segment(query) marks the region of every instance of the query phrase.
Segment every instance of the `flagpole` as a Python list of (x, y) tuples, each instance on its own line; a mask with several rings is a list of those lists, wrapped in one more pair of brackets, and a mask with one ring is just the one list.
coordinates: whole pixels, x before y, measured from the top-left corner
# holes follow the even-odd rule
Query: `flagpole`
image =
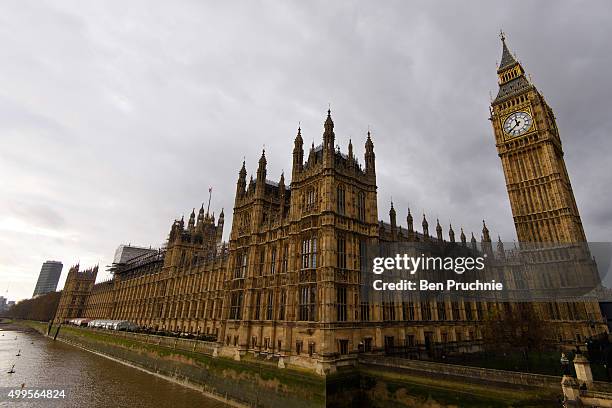
[(207, 209), (207, 216), (209, 213), (210, 206), (212, 191), (212, 187), (210, 187), (209, 190), (209, 197)]

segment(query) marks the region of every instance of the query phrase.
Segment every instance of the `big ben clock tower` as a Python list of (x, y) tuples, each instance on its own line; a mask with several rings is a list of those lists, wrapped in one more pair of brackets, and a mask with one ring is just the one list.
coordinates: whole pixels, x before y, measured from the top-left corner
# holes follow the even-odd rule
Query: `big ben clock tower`
[(502, 164), (517, 235), (520, 242), (565, 243), (585, 242), (586, 239), (563, 157), (562, 145), (554, 115), (541, 93), (536, 88), (526, 77), (524, 69), (509, 51), (502, 32), (502, 57), (497, 71), (499, 82), (499, 91), (491, 106), (491, 118), (496, 140), (496, 145)]

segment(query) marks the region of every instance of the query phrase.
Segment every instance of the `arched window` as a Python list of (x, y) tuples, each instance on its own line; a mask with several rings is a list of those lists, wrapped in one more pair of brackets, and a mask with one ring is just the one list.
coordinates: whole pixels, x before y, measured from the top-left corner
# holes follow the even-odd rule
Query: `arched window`
[(313, 269), (317, 267), (317, 237), (311, 237), (302, 240), (302, 269)]
[(346, 214), (345, 213), (345, 190), (344, 186), (338, 186), (337, 189), (337, 212), (342, 215)]
[(362, 191), (360, 191), (357, 196), (357, 216), (360, 221), (365, 221), (365, 193)]

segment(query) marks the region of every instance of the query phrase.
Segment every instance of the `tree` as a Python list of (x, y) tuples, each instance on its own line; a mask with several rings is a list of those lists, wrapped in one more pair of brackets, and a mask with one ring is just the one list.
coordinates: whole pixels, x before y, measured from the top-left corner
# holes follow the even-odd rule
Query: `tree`
[(524, 357), (529, 371), (529, 356), (532, 351), (541, 351), (549, 346), (552, 333), (552, 329), (549, 323), (541, 319), (535, 304), (529, 303), (518, 303), (512, 304), (506, 303), (502, 310), (495, 308), (490, 309), (484, 321), (483, 328), (483, 338), (486, 349), (520, 351)]

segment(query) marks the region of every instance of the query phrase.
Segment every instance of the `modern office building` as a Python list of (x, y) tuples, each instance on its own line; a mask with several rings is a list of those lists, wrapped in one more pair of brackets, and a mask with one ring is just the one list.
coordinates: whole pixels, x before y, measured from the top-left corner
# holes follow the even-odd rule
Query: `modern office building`
[(54, 292), (57, 288), (63, 266), (62, 262), (56, 261), (46, 261), (42, 266), (36, 286), (33, 295), (33, 297), (47, 293)]

